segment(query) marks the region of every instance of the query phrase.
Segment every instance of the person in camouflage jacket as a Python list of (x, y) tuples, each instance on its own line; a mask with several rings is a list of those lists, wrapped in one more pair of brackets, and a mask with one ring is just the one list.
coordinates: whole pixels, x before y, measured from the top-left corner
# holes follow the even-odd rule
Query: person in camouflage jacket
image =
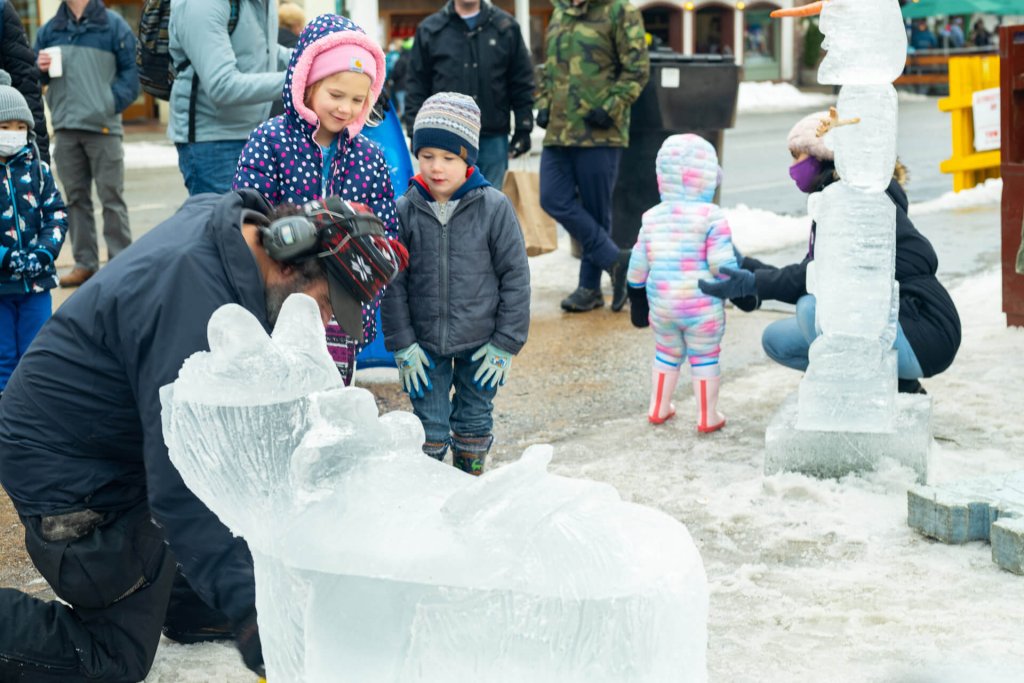
[(543, 209), (562, 225), (581, 244), (582, 252), (578, 288), (561, 303), (563, 310), (574, 312), (587, 311), (605, 305), (600, 285), (602, 272), (610, 272), (613, 286), (612, 311), (621, 310), (627, 296), (625, 276), (630, 252), (621, 250), (611, 239), (611, 199), (623, 147), (627, 147), (631, 107), (648, 81), (649, 65), (641, 13), (626, 0), (552, 0), (555, 8), (547, 31), (546, 54), (536, 104), (538, 111), (536, 124), (546, 129), (540, 169), (540, 200)]

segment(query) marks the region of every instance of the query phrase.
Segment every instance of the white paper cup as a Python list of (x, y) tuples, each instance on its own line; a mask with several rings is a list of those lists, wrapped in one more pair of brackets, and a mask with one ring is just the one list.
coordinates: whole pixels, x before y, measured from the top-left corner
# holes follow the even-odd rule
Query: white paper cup
[(48, 47), (40, 51), (48, 54), (51, 58), (51, 62), (48, 73), (51, 78), (61, 77), (63, 72), (62, 65), (61, 47)]

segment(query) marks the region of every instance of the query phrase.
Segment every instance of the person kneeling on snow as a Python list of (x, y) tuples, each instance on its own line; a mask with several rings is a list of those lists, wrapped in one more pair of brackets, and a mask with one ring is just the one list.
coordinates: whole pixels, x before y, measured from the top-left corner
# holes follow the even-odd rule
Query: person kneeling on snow
[[(205, 193), (190, 198), (179, 210), (85, 283), (42, 328), (13, 374), (0, 404), (0, 481), (24, 524), (27, 553), (61, 601), (45, 601), (11, 588), (0, 588), (0, 680), (39, 683), (142, 681), (150, 671), (162, 632), (180, 643), (233, 638), (248, 669), (264, 674), (252, 557), (245, 541), (237, 537), (188, 489), (170, 460), (163, 436), (159, 390), (176, 379), (186, 357), (208, 348), (207, 328), (211, 315), (224, 304), (242, 305), (269, 333), (287, 296), (301, 292), (317, 300), (323, 320), (351, 321), (349, 332), (360, 326), (361, 300), (377, 296), (402, 260), (400, 249), (338, 197), (273, 209), (256, 190), (242, 190), (221, 196)], [(358, 277), (348, 264), (360, 261)], [(193, 602), (181, 593), (194, 588)]]
[[(953, 362), (961, 341), (961, 325), (955, 305), (946, 290), (936, 277), (937, 256), (929, 240), (915, 228), (908, 215), (908, 200), (902, 186), (907, 173), (901, 163), (897, 162), (893, 179), (885, 191), (896, 206), (895, 278), (899, 284), (899, 310), (897, 334), (893, 347), (898, 353), (899, 391), (906, 393), (925, 393), (918, 379), (942, 373)], [(816, 225), (812, 222), (808, 253), (800, 263), (778, 268), (749, 257), (741, 258), (740, 269), (722, 269), (729, 279), (700, 282), (700, 289), (707, 294), (731, 301), (742, 310), (753, 311), (765, 300), (777, 300), (796, 305), (796, 316), (771, 323), (763, 332), (762, 346), (770, 358), (792, 369), (807, 370), (810, 344), (819, 334), (815, 322), (816, 300), (806, 289), (806, 266), (813, 260)], [(794, 160), (789, 171), (799, 189), (808, 194), (821, 191), (838, 179), (833, 153), (818, 134), (819, 127), (830, 120), (829, 112), (818, 112), (801, 119), (788, 134), (789, 149)]]

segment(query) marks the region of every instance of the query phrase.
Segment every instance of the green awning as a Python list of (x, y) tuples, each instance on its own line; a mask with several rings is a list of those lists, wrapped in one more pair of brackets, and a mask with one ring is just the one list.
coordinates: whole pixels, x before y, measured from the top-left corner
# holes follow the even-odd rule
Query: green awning
[(1005, 15), (1024, 14), (1024, 0), (917, 0), (906, 4), (902, 9), (903, 18), (919, 18), (935, 16), (966, 15), (978, 13)]

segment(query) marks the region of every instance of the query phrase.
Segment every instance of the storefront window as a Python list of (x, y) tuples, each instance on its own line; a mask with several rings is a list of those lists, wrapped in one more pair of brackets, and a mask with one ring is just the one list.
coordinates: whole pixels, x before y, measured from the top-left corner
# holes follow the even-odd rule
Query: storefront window
[(38, 12), (38, 8), (36, 0), (7, 0), (14, 6), (18, 13), (27, 34), (29, 45), (33, 44), (36, 32), (38, 28), (37, 20)]
[(781, 74), (777, 26), (770, 17), (771, 8), (747, 10), (744, 14), (744, 61), (745, 79), (750, 80), (772, 80), (779, 79)]

